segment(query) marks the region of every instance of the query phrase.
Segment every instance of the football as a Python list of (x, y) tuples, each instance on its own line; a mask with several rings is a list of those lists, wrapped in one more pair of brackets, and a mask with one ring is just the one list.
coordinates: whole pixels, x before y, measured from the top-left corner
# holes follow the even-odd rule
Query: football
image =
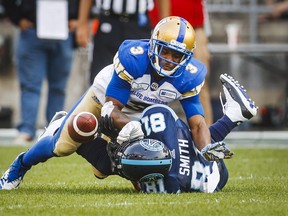
[(98, 128), (98, 123), (97, 119), (92, 113), (88, 112), (80, 112), (79, 114), (72, 116), (72, 117), (68, 124), (68, 132), (70, 136), (74, 141), (82, 143), (83, 142), (87, 142), (94, 139), (96, 133)]

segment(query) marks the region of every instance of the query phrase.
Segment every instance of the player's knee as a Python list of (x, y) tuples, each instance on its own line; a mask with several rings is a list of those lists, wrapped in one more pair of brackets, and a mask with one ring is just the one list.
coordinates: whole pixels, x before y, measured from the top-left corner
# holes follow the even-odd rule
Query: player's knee
[(68, 156), (74, 153), (77, 149), (77, 147), (73, 145), (65, 145), (61, 144), (63, 145), (58, 144), (58, 145), (56, 144), (54, 151), (53, 151), (55, 155), (60, 156), (58, 157)]

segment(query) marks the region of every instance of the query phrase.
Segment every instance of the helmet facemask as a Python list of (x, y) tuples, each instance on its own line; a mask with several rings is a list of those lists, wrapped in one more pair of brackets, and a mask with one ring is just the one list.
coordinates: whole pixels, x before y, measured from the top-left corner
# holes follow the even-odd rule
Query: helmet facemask
[[(185, 49), (173, 44), (177, 44), (177, 41), (176, 41), (169, 43), (155, 39), (151, 39), (150, 43), (151, 49), (150, 59), (152, 67), (153, 67), (160, 76), (175, 77), (182, 75), (179, 73), (174, 73), (181, 67), (186, 67), (187, 65), (187, 61), (193, 56), (193, 52), (189, 50)], [(175, 62), (166, 58), (161, 56), (161, 54), (164, 48), (167, 48), (180, 53), (182, 54), (182, 58), (181, 58), (180, 62)], [(164, 61), (171, 63), (176, 66), (171, 70), (167, 70), (163, 69), (163, 65)], [(161, 61), (162, 63), (159, 62)]]
[[(176, 77), (180, 76), (183, 71), (179, 72), (177, 70), (183, 67), (186, 67), (190, 58), (193, 56), (193, 51), (195, 43), (195, 33), (193, 27), (184, 19), (180, 17), (173, 16), (162, 19), (155, 27), (150, 40), (149, 56), (150, 60), (152, 66), (160, 76), (172, 77)], [(182, 55), (182, 57), (179, 62), (173, 62), (172, 60), (166, 59), (162, 53), (164, 49), (169, 49)], [(165, 70), (163, 67), (164, 62), (172, 63), (175, 67), (170, 70)]]

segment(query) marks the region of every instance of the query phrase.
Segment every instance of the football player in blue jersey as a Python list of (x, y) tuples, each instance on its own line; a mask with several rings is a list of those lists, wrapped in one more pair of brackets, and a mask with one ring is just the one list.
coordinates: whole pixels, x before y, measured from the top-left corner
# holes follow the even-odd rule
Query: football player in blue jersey
[[(206, 72), (205, 66), (193, 57), (193, 50), (195, 46), (195, 33), (192, 26), (184, 19), (180, 17), (167, 17), (159, 22), (153, 32), (150, 40), (128, 40), (123, 42), (115, 56), (113, 64), (109, 65), (102, 69), (95, 78), (94, 83), (67, 114), (58, 113), (52, 121), (45, 134), (29, 149), (18, 156), (0, 180), (0, 189), (14, 189), (18, 187), (25, 174), (31, 167), (52, 157), (68, 156), (73, 153), (92, 138), (90, 137), (80, 142), (69, 135), (68, 126), (73, 120), (74, 116), (84, 111), (94, 114), (100, 123), (102, 117), (107, 116), (112, 119), (113, 125), (120, 130), (116, 141), (121, 144), (131, 140), (144, 138), (144, 133), (141, 127), (140, 119), (142, 111), (149, 106), (156, 104), (168, 105), (175, 101), (180, 101), (185, 113), (190, 131), (195, 146), (207, 160), (231, 158), (231, 153), (220, 140), (212, 140), (209, 129), (205, 123), (203, 110), (199, 98), (199, 93), (204, 83)], [(244, 92), (242, 98), (248, 105), (249, 118), (256, 115), (257, 109), (254, 104), (248, 101)], [(236, 124), (240, 119), (231, 115), (229, 120)], [(49, 133), (54, 127), (58, 130), (53, 134)], [(223, 126), (224, 130), (231, 122), (229, 122)], [(57, 121), (61, 126), (56, 126)]]
[[(180, 119), (172, 109), (165, 105), (153, 105), (146, 108), (143, 112), (140, 121), (145, 137), (145, 144), (141, 143), (141, 139), (120, 145), (116, 143), (109, 143), (107, 149), (107, 143), (103, 142), (100, 144), (95, 140), (87, 143), (78, 148), (77, 153), (86, 159), (93, 167), (94, 175), (98, 178), (102, 179), (110, 175), (117, 174), (133, 182), (135, 189), (143, 192), (152, 193), (206, 192), (210, 193), (221, 190), (226, 184), (228, 180), (228, 171), (223, 160), (225, 154), (231, 156), (232, 154), (224, 145), (223, 141), (230, 131), (243, 122), (248, 120), (253, 117), (257, 110), (253, 103), (248, 97), (243, 88), (232, 77), (225, 75), (221, 75), (220, 79), (222, 83), (226, 102), (223, 106), (223, 117), (209, 127), (211, 134), (211, 139), (218, 144), (208, 148), (214, 152), (212, 154), (202, 155), (210, 150), (205, 150), (201, 152), (195, 147), (194, 140), (187, 125)], [(165, 146), (164, 150), (151, 152), (149, 146), (145, 145), (148, 139), (161, 141)], [(159, 143), (151, 142), (150, 146), (159, 147)], [(171, 155), (164, 154), (163, 151), (168, 148)], [(107, 135), (113, 136), (109, 130), (106, 130)], [(213, 155), (213, 161), (207, 160), (211, 155)], [(171, 166), (167, 161), (172, 160)]]

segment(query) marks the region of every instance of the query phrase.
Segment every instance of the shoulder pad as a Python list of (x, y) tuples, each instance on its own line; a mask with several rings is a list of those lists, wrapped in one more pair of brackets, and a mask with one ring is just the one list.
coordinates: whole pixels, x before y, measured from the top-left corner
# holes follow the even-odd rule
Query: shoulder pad
[(183, 98), (194, 96), (200, 93), (201, 89), (204, 84), (206, 73), (207, 75), (207, 70), (204, 64), (194, 58), (192, 58), (188, 63), (183, 74), (182, 78), (183, 82), (182, 83), (181, 90)]
[(121, 79), (125, 80), (130, 83), (135, 79), (144, 75), (147, 70), (147, 68), (150, 63), (148, 56), (148, 44), (149, 44), (148, 40), (126, 40), (120, 45), (119, 49), (114, 58), (113, 65), (114, 63), (114, 68), (116, 72)]

